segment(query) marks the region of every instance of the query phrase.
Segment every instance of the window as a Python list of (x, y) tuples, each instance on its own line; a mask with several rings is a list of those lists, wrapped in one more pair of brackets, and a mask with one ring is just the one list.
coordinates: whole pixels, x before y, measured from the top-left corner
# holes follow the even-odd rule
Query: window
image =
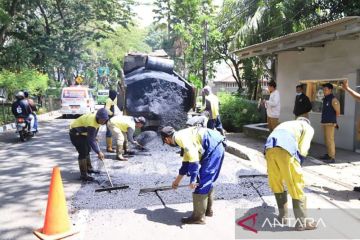
[(85, 98), (86, 96), (86, 91), (84, 90), (79, 90), (67, 89), (69, 90), (64, 90), (63, 93), (63, 98)]
[(304, 84), (305, 89), (304, 90), (304, 91), (309, 98), (312, 104), (312, 112), (317, 112), (321, 113), (322, 111), (322, 104), (324, 96), (322, 85), (329, 82), (334, 86), (333, 91), (334, 96), (339, 100), (340, 104), (340, 114), (344, 114), (345, 95), (345, 91), (342, 89), (341, 84), (342, 83), (344, 79), (333, 79), (331, 80), (308, 80), (300, 81), (300, 83)]

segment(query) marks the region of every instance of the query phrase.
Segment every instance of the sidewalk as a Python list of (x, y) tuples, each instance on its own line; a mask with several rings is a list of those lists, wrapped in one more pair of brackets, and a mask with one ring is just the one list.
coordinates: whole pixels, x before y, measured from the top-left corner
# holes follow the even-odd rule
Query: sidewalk
[[(307, 188), (317, 193), (324, 193), (324, 190), (330, 201), (331, 200), (339, 200), (346, 203), (346, 207), (360, 207), (360, 193), (352, 191), (354, 186), (360, 186), (360, 154), (355, 152), (341, 149), (336, 149), (336, 163), (332, 164), (325, 163), (317, 158), (325, 153), (326, 153), (326, 147), (320, 144), (313, 143), (309, 152), (309, 155), (306, 159), (303, 165), (304, 176)], [(251, 138), (242, 133), (227, 133), (227, 137), (229, 144), (228, 152), (232, 153), (238, 156), (246, 155), (247, 159), (258, 164), (266, 173), (266, 161), (263, 152), (264, 140), (262, 139)]]

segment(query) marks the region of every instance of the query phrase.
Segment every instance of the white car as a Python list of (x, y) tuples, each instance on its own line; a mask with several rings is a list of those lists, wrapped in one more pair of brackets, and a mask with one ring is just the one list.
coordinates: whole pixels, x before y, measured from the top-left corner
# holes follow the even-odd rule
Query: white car
[(62, 89), (61, 98), (61, 110), (60, 110), (63, 115), (64, 118), (71, 115), (80, 115), (88, 113), (92, 113), (95, 112), (95, 102), (91, 92), (89, 88), (88, 87), (80, 86), (76, 86), (72, 87), (66, 87)]

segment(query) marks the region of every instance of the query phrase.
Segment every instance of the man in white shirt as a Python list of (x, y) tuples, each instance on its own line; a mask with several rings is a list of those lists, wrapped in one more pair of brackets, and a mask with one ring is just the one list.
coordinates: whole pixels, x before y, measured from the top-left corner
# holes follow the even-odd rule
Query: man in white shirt
[(268, 129), (269, 129), (271, 133), (275, 127), (279, 124), (280, 108), (280, 95), (278, 91), (277, 89), (276, 91), (276, 82), (271, 80), (268, 84), (268, 89), (270, 93), (270, 97), (269, 100), (265, 101), (265, 107), (267, 111), (267, 117)]

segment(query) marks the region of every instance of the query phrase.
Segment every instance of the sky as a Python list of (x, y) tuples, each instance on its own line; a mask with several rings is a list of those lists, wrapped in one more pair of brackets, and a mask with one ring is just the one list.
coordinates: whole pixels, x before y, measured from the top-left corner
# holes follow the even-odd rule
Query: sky
[[(153, 0), (138, 0), (139, 5), (134, 8), (135, 12), (137, 15), (138, 22), (140, 26), (144, 27), (148, 26), (152, 23), (154, 15), (152, 11), (153, 7), (152, 4)], [(224, 0), (213, 0), (214, 4), (219, 5), (221, 5), (223, 1)]]

